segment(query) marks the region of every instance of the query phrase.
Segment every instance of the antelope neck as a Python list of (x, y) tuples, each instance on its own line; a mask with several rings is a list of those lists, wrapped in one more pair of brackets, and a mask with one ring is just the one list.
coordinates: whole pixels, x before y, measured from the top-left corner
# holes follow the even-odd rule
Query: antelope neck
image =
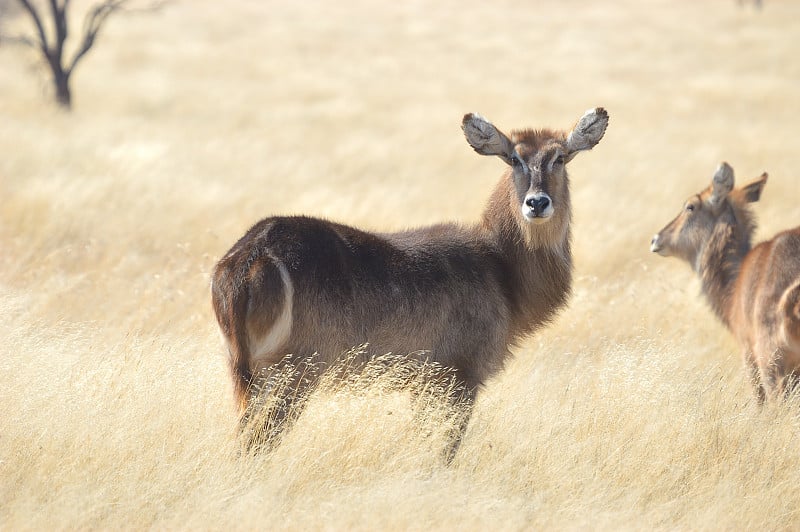
[(715, 228), (711, 238), (700, 252), (695, 269), (701, 280), (703, 292), (717, 317), (730, 329), (730, 319), (731, 303), (736, 282), (744, 259), (751, 247), (750, 237), (746, 232), (739, 230), (733, 224), (724, 224)]

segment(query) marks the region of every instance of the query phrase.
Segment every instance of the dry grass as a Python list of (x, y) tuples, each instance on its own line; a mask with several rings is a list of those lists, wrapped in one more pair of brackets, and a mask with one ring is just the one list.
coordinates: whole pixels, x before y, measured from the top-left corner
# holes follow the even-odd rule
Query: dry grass
[[(705, 185), (719, 160), (728, 160), (743, 179), (769, 170), (771, 178), (758, 209), (761, 238), (800, 221), (796, 168), (800, 165), (794, 122), (800, 114), (800, 5), (789, 0), (769, 2), (761, 13), (732, 1), (495, 2), (469, 6), (459, 2), (265, 2), (175, 2), (158, 14), (112, 18), (97, 48), (75, 73), (75, 111), (67, 116), (49, 105), (44, 71), (25, 50), (0, 45), (0, 412), (0, 528), (7, 529), (229, 529), (783, 529), (800, 525), (799, 404), (757, 409), (743, 379), (735, 344), (703, 304), (688, 267), (648, 253), (649, 237), (675, 213), (684, 197)], [(570, 164), (575, 206), (576, 287), (569, 307), (555, 324), (520, 347), (508, 369), (484, 390), (457, 460), (448, 468), (439, 459), (446, 411), (434, 402), (420, 416), (406, 398), (375, 381), (337, 393), (321, 391), (272, 455), (240, 456), (225, 358), (209, 306), (208, 275), (215, 261), (255, 220), (272, 213), (310, 213), (369, 228), (392, 229), (449, 219), (476, 219), (502, 164), (475, 156), (458, 131), (463, 112), (479, 111), (502, 127), (569, 127), (585, 109), (601, 104), (609, 110), (612, 122), (602, 143)]]

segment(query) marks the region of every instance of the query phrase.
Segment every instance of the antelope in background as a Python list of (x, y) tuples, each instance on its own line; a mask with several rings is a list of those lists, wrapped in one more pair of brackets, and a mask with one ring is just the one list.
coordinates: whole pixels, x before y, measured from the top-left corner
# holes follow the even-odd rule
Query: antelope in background
[[(570, 240), (571, 207), (569, 182), (565, 166), (578, 152), (591, 149), (602, 139), (609, 119), (604, 108), (588, 110), (571, 131), (523, 129), (506, 135), (478, 114), (466, 114), (461, 125), (469, 145), (480, 155), (497, 156), (508, 165), (490, 197), (481, 220), (470, 227), (449, 223), (392, 233), (373, 233), (308, 216), (270, 217), (255, 224), (216, 265), (212, 280), (212, 304), (229, 352), (229, 366), (243, 426), (248, 422), (258, 393), (270, 392), (272, 376), (289, 364), (312, 366), (319, 371), (298, 372), (265, 430), (268, 442), (280, 433), (293, 400), (356, 345), (367, 344), (366, 350), (358, 355), (362, 360), (389, 353), (430, 361), (451, 369), (467, 405), (471, 405), (480, 386), (502, 369), (513, 345), (552, 320), (565, 304), (571, 291), (572, 267)], [(300, 402), (294, 406), (294, 416), (303, 407)]]
[(710, 186), (687, 200), (679, 215), (652, 239), (651, 250), (664, 256), (675, 256), (688, 262), (701, 279), (703, 293), (716, 315), (738, 339), (746, 367), (759, 401), (786, 396), (793, 386), (800, 370), (800, 227), (779, 233), (772, 239), (751, 248), (751, 241), (756, 225), (748, 204), (758, 201), (767, 180), (766, 173), (744, 186), (734, 189), (734, 171), (723, 161), (714, 175)]

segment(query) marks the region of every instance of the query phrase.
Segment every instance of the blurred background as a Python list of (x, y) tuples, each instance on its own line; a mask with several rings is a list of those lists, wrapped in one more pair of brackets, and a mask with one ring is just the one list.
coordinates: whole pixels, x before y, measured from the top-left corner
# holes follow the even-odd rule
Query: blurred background
[[(699, 285), (687, 265), (649, 254), (649, 238), (675, 215), (686, 197), (705, 187), (722, 159), (733, 165), (739, 183), (769, 171), (769, 183), (757, 205), (758, 240), (800, 223), (800, 191), (795, 170), (800, 164), (794, 121), (800, 114), (800, 4), (789, 0), (764, 2), (583, 1), (421, 2), (200, 0), (137, 4), (111, 14), (73, 73), (71, 111), (55, 104), (49, 69), (37, 49), (19, 42), (37, 35), (29, 16), (15, 0), (0, 1), (0, 308), (4, 352), (0, 352), (0, 451), (0, 523), (12, 527), (258, 526), (271, 518), (285, 528), (432, 527), (568, 528), (585, 523), (603, 528), (796, 526), (797, 451), (793, 417), (782, 410), (765, 417), (754, 410), (735, 344), (700, 298)], [(350, 412), (332, 424), (300, 423), (293, 438), (304, 453), (283, 452), (245, 465), (232, 456), (234, 415), (224, 352), (211, 311), (208, 284), (212, 266), (251, 225), (267, 215), (303, 213), (383, 232), (453, 219), (467, 224), (477, 219), (504, 166), (499, 160), (476, 156), (459, 131), (463, 113), (478, 112), (506, 131), (525, 127), (569, 129), (587, 108), (606, 107), (611, 123), (600, 145), (569, 163), (574, 211), (575, 286), (570, 305), (553, 325), (519, 346), (515, 359), (479, 400), (476, 419), (453, 470), (421, 457), (414, 447), (385, 447), (379, 434), (364, 433), (364, 445), (324, 453), (311, 444), (366, 429), (374, 417), (351, 424), (355, 410), (320, 406), (320, 417)], [(67, 58), (80, 46), (81, 23), (93, 2), (70, 2)]]

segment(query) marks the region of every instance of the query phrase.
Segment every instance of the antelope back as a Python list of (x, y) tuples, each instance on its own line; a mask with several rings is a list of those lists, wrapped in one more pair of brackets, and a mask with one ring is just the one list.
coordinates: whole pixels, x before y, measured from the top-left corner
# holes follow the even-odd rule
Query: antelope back
[(744, 259), (736, 284), (733, 302), (735, 308), (731, 315), (731, 325), (743, 341), (762, 348), (755, 350), (773, 354), (776, 349), (787, 347), (795, 351), (798, 359), (795, 365), (800, 365), (800, 227), (777, 234), (770, 240), (762, 242), (753, 248)]

